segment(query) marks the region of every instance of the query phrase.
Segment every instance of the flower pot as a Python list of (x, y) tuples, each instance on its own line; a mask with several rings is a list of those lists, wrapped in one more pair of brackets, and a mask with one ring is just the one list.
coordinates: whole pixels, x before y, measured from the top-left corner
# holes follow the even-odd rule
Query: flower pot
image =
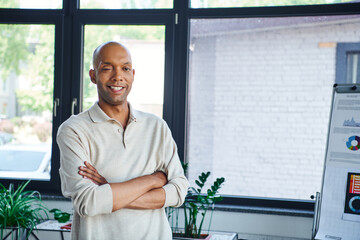
[(173, 239), (180, 240), (207, 240), (211, 239), (211, 235), (209, 234), (202, 234), (201, 233), (200, 238), (186, 237), (185, 238), (183, 233), (173, 233)]

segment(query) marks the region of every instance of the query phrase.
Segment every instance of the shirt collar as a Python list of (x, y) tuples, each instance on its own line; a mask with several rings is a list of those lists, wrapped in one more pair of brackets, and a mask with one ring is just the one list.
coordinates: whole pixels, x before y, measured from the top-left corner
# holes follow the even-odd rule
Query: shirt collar
[[(114, 119), (109, 117), (100, 107), (97, 101), (88, 111), (90, 117), (93, 122), (98, 123), (108, 121), (112, 121), (116, 119)], [(141, 120), (139, 112), (133, 108), (131, 104), (128, 102), (129, 107), (130, 111), (129, 116), (129, 123), (133, 121), (137, 122), (140, 120)]]

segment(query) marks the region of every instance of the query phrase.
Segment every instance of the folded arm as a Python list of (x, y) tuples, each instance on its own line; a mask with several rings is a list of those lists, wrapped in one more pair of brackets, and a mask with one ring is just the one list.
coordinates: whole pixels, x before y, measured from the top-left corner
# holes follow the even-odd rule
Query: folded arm
[[(74, 205), (74, 210), (81, 216), (94, 216), (100, 214), (107, 214), (122, 208), (145, 209), (151, 209), (160, 208), (164, 205), (165, 194), (162, 188), (167, 182), (166, 174), (160, 172), (156, 172), (152, 174), (143, 176), (119, 183), (107, 183), (106, 179), (99, 175), (94, 175), (94, 180), (90, 177), (83, 177), (79, 173), (78, 167), (84, 166), (84, 161), (89, 162), (88, 143), (86, 137), (67, 127), (59, 133), (57, 139), (61, 152), (61, 165), (60, 169), (61, 185), (63, 196), (72, 198)], [(98, 183), (97, 185), (91, 184), (90, 180)]]
[[(139, 209), (157, 209), (163, 207), (165, 200), (165, 191), (162, 187), (167, 183), (166, 175), (162, 172), (154, 172), (156, 173), (135, 178), (125, 182), (113, 183), (109, 183), (113, 193), (113, 207), (112, 211), (118, 210), (122, 208)], [(98, 172), (92, 165), (85, 161), (85, 166), (81, 166), (80, 169), (79, 174), (85, 178), (89, 179), (93, 182), (98, 185), (108, 184), (107, 180), (101, 175)]]

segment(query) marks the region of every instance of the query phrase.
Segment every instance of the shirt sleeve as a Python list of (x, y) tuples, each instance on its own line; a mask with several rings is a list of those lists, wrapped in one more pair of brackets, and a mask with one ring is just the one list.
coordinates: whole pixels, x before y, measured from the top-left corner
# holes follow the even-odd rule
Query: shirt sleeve
[(108, 214), (112, 212), (113, 203), (112, 192), (109, 184), (106, 184), (99, 186), (93, 183), (88, 179), (84, 179), (78, 172), (80, 166), (84, 166), (84, 161), (87, 161), (91, 163), (89, 157), (89, 146), (85, 136), (81, 135), (81, 131), (76, 131), (71, 127), (63, 124), (59, 129), (57, 137), (57, 142), (60, 149), (60, 167), (59, 171), (61, 180), (61, 187), (63, 195), (72, 199), (74, 206), (74, 210), (81, 216), (94, 216), (100, 214)]
[(189, 183), (187, 179), (184, 174), (184, 170), (183, 169), (178, 155), (177, 148), (176, 144), (172, 137), (170, 130), (166, 125), (164, 132), (164, 153), (165, 167), (164, 172), (167, 174), (168, 182), (163, 188), (165, 190), (166, 196), (164, 207), (170, 207), (168, 206), (176, 207), (180, 207), (183, 203), (185, 199), (189, 187)]

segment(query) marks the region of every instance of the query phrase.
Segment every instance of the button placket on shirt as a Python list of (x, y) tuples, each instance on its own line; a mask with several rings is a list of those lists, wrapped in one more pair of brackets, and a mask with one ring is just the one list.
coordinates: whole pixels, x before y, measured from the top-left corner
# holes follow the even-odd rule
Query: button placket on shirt
[(135, 122), (136, 122), (136, 118), (134, 118), (132, 117), (129, 121), (127, 126), (126, 127), (125, 131), (122, 126), (118, 121), (114, 120), (113, 119), (113, 123), (114, 123), (119, 125), (117, 130), (119, 134), (122, 134), (122, 141), (125, 149), (126, 149), (127, 141), (126, 142), (127, 137), (126, 137), (128, 130), (127, 130), (132, 123)]
[(128, 134), (129, 130), (128, 130), (130, 126), (133, 122), (135, 120), (131, 118), (125, 130), (124, 129), (123, 139), (123, 143), (126, 149), (126, 145), (128, 144), (127, 137), (128, 139)]
[(123, 135), (121, 136), (123, 145), (124, 145), (124, 148), (126, 148), (125, 137), (125, 131), (124, 131), (122, 126), (118, 121), (114, 120), (111, 122), (114, 124), (116, 124), (116, 126), (118, 134), (119, 134)]

